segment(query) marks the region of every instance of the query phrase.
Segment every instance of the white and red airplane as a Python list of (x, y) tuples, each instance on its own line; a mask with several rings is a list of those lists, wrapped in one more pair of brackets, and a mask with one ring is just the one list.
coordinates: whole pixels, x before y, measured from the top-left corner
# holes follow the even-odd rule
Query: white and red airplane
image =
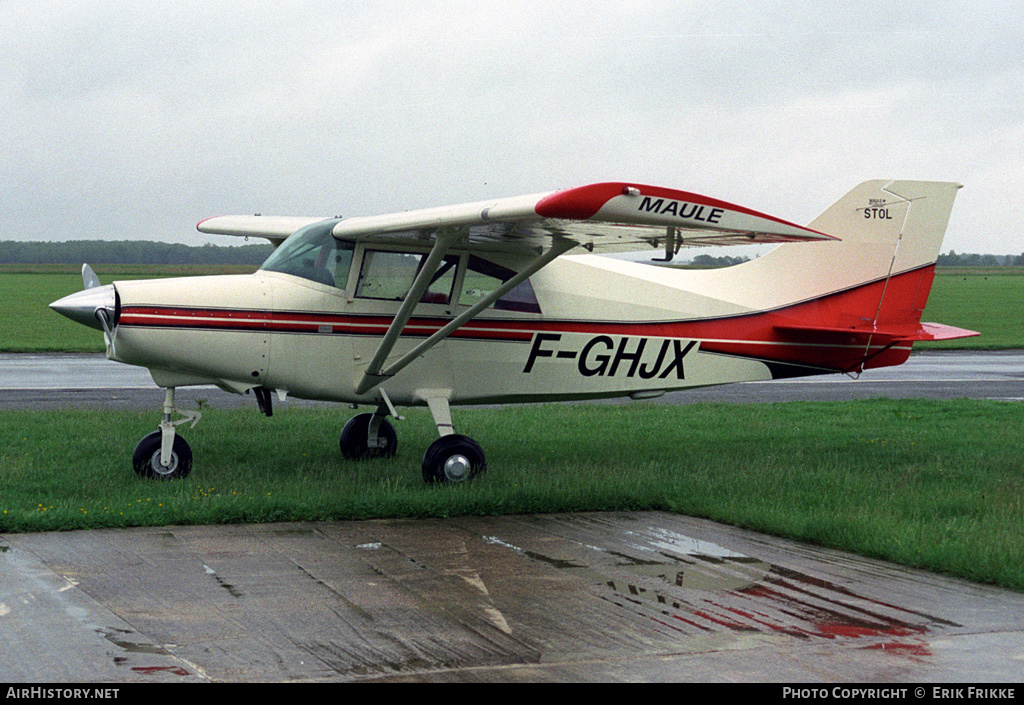
[[(199, 222), (200, 232), (267, 238), (277, 248), (255, 274), (124, 281), (102, 286), (87, 265), (82, 268), (86, 289), (50, 304), (63, 315), (104, 331), (108, 358), (149, 369), (156, 385), (166, 389), (163, 421), (134, 450), (134, 470), (145, 477), (176, 478), (189, 474), (193, 455), (175, 427), (198, 420), (198, 412), (175, 409), (174, 391), (179, 386), (212, 384), (235, 393), (253, 392), (263, 413), (272, 414), (272, 394), (371, 406), (375, 411), (354, 416), (342, 430), (339, 445), (345, 458), (388, 457), (396, 452), (396, 433), (388, 419), (398, 406), (427, 405), (441, 436), (424, 452), (423, 476), (429, 482), (460, 482), (485, 470), (485, 453), (473, 439), (454, 433), (450, 405), (578, 400), (622, 396), (645, 400), (670, 391), (736, 382), (866, 370), (905, 362), (915, 341), (966, 337), (975, 332), (920, 321), (933, 279), (936, 260), (959, 183), (881, 180), (862, 183), (805, 227), (740, 206), (688, 192), (637, 184), (601, 183), (568, 190), (387, 215), (352, 218), (221, 216)], [(737, 266), (708, 270), (680, 269), (599, 256), (591, 252), (665, 246), (664, 263), (684, 245), (783, 243), (765, 255)]]

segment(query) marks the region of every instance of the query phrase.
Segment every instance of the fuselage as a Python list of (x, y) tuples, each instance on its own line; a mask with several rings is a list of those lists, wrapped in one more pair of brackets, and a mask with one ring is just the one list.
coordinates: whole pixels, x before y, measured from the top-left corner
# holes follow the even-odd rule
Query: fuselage
[[(777, 322), (800, 319), (802, 309), (850, 308), (860, 298), (873, 307), (881, 284), (871, 283), (820, 298), (787, 304), (727, 294), (718, 273), (671, 270), (591, 256), (570, 256), (557, 259), (532, 278), (526, 291), (483, 312), (381, 386), (397, 405), (419, 404), (429, 394), (441, 389), (453, 404), (580, 399), (632, 395), (638, 399), (684, 388), (854, 369), (866, 357), (863, 340), (832, 340), (811, 345), (779, 334)], [(376, 391), (357, 395), (356, 386), (394, 316), (401, 286), (367, 280), (368, 251), (356, 246), (342, 287), (295, 274), (266, 270), (247, 275), (116, 282), (120, 308), (114, 348), (107, 352), (116, 360), (149, 368), (160, 386), (212, 383), (236, 392), (258, 385), (302, 398), (369, 403), (377, 399)], [(452, 265), (451, 281), (420, 302), (391, 355), (400, 356), (467, 307), (485, 278), (467, 266), (468, 254)], [(931, 271), (908, 273), (916, 288)], [(496, 257), (498, 266), (514, 269), (518, 262)], [(905, 360), (910, 345), (903, 346), (895, 352)]]

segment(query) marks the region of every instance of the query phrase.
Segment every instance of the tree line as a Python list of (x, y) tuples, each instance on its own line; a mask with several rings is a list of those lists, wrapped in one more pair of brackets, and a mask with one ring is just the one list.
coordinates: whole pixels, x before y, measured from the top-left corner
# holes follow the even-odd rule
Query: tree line
[[(952, 250), (948, 253), (939, 255), (936, 263), (938, 267), (989, 267), (1012, 266), (1024, 266), (1024, 253), (1017, 255), (1000, 255), (965, 253), (957, 253)], [(748, 257), (717, 257), (706, 255), (699, 255), (692, 260), (693, 265), (709, 267), (724, 267), (748, 261)]]
[(21, 264), (120, 264), (209, 265), (259, 265), (268, 257), (272, 250), (271, 244), (251, 244), (239, 246), (226, 246), (207, 244), (198, 246), (148, 241), (122, 241), (77, 240), (64, 242), (14, 241), (0, 241), (0, 263)]
[(988, 267), (1001, 266), (1024, 266), (1024, 253), (1017, 255), (1000, 255), (957, 253), (952, 250), (946, 254), (940, 254), (937, 260), (937, 266), (984, 266)]
[[(260, 265), (272, 251), (271, 244), (252, 244), (233, 246), (207, 244), (194, 246), (150, 241), (124, 241), (77, 240), (64, 242), (20, 241), (0, 241), (0, 264), (123, 264), (205, 265)], [(1024, 255), (998, 255), (951, 252), (938, 255), (937, 266), (966, 266), (971, 267), (1024, 266)], [(745, 257), (698, 255), (691, 264), (709, 267), (731, 266), (749, 260)]]

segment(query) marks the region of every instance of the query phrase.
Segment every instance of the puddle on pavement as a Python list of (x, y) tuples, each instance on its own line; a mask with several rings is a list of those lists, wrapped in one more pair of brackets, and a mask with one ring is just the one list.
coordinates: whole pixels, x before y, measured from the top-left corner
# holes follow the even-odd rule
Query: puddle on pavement
[(883, 649), (909, 656), (928, 656), (926, 635), (937, 628), (960, 625), (941, 618), (857, 594), (840, 585), (663, 528), (653, 528), (645, 532), (632, 532), (626, 548), (612, 551), (561, 536), (556, 550), (542, 551), (516, 546), (495, 536), (482, 537), (489, 543), (506, 547), (529, 560), (575, 575), (596, 591), (597, 597), (686, 635), (703, 636), (713, 633), (781, 634), (802, 639), (869, 639), (872, 643), (864, 648)]

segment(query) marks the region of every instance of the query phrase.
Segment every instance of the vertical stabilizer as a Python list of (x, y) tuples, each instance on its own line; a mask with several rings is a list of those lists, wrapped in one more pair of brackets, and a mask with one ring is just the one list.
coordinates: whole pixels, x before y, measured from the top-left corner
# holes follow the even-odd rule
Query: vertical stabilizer
[(808, 289), (816, 289), (822, 305), (802, 312), (806, 317), (780, 329), (791, 334), (798, 332), (804, 341), (846, 340), (864, 346), (857, 368), (868, 368), (901, 363), (909, 354), (911, 341), (934, 338), (921, 324), (921, 317), (932, 285), (934, 270), (959, 184), (947, 182), (880, 180), (861, 183), (808, 225), (842, 239), (839, 243), (810, 244), (802, 250), (785, 244), (765, 257), (778, 272), (811, 269), (813, 282), (804, 281)]
[(844, 260), (859, 273), (863, 281), (869, 281), (932, 264), (936, 261), (946, 229), (956, 193), (962, 185), (950, 182), (879, 180), (862, 183), (851, 191), (809, 224), (809, 227), (837, 236), (842, 240), (833, 256)]

